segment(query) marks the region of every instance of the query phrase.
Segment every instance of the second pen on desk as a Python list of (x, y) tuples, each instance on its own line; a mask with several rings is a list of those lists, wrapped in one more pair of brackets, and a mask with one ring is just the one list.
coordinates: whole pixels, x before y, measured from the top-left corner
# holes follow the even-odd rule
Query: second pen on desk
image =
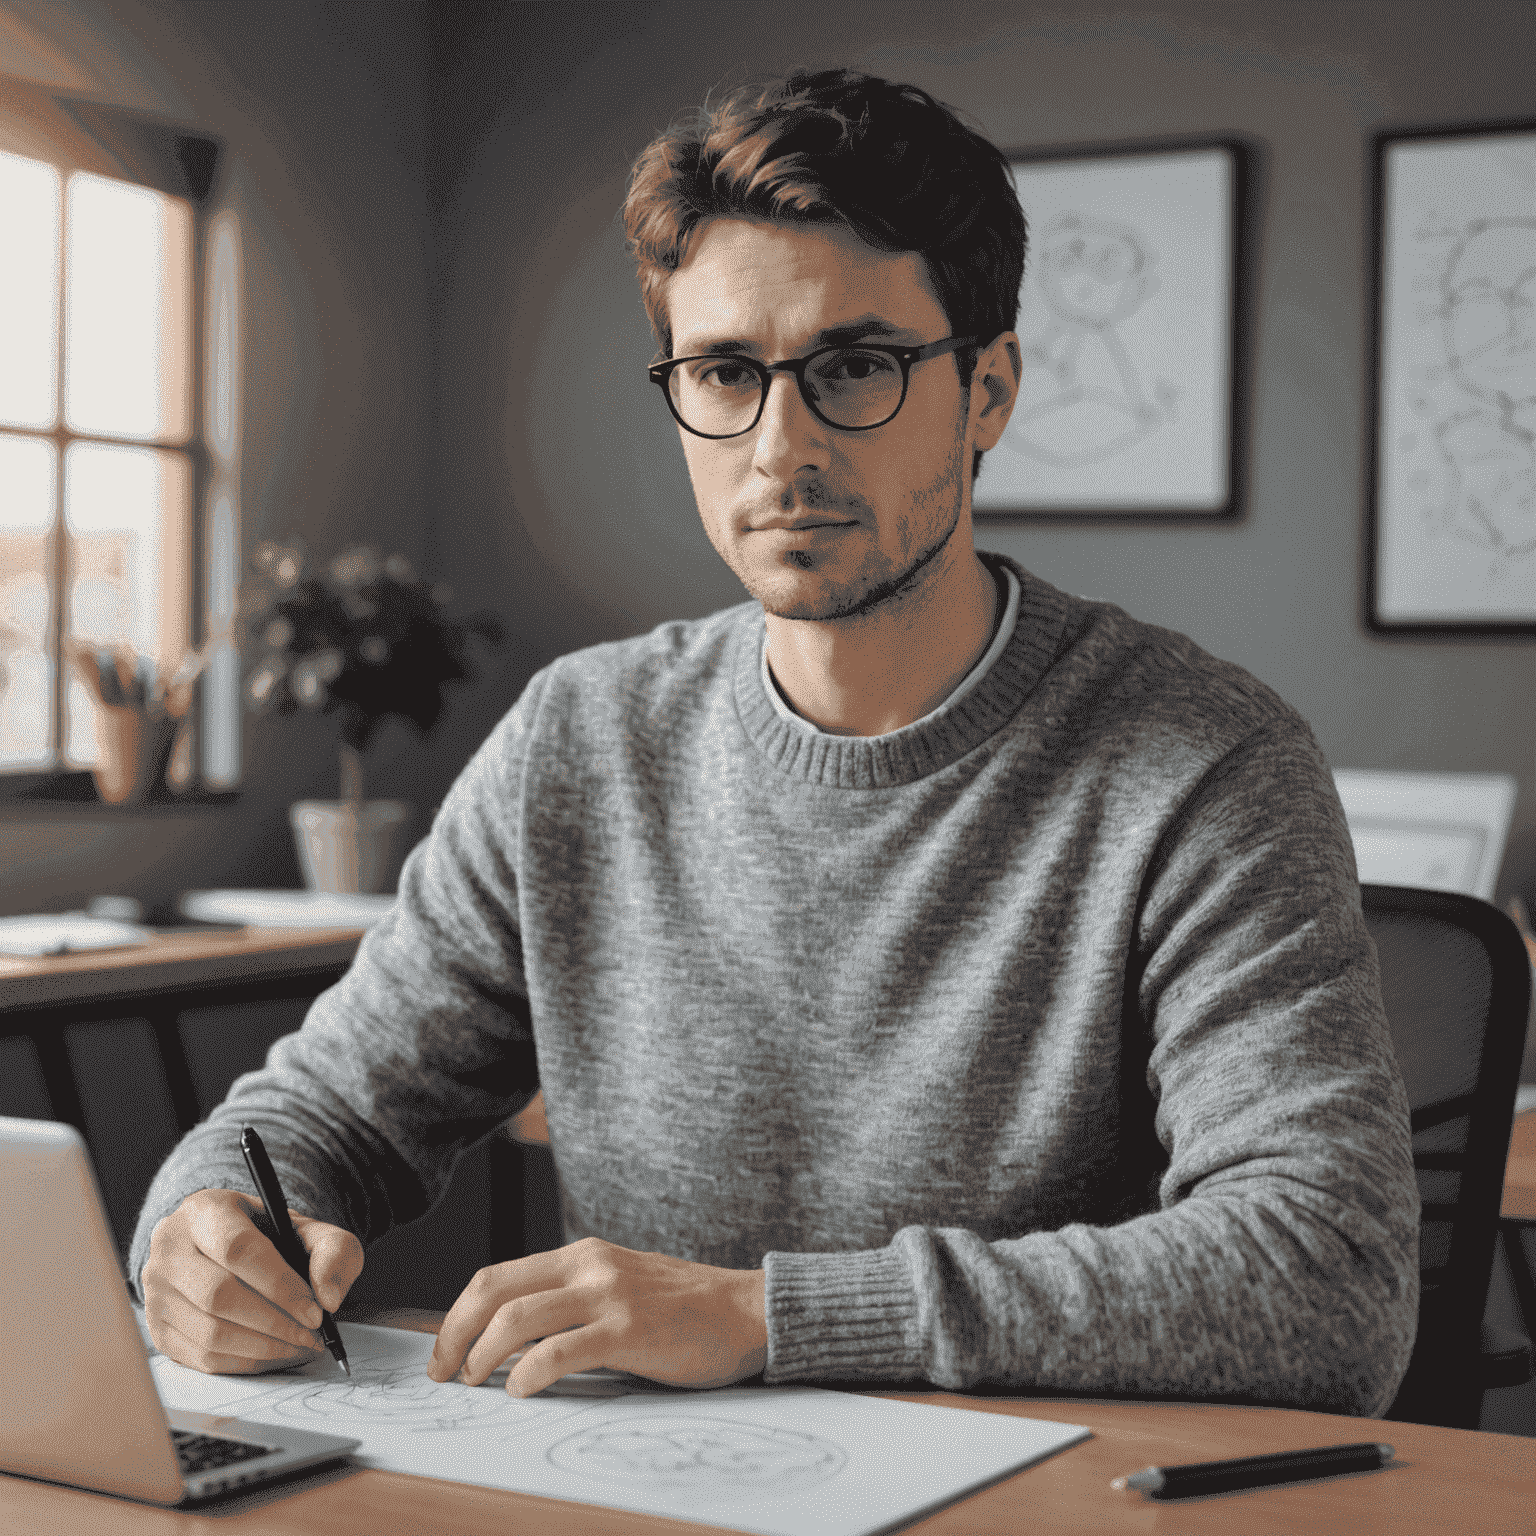
[[(275, 1245), (283, 1258), (306, 1282), (310, 1283), (308, 1256), (291, 1223), (285, 1198), (273, 1166), (258, 1132), (246, 1125), (242, 1130), (240, 1141), (241, 1150), (268, 1217), (275, 1231)], [(351, 1372), (345, 1349), (332, 1314), (323, 1310), (319, 1335), (336, 1361), (350, 1378)]]

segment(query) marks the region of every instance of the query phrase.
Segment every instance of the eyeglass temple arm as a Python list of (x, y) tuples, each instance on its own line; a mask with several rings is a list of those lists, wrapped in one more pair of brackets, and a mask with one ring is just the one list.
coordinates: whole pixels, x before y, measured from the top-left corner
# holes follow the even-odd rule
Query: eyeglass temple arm
[(914, 349), (901, 349), (909, 352), (914, 362), (957, 350), (968, 345), (979, 344), (980, 338), (975, 336), (951, 336)]

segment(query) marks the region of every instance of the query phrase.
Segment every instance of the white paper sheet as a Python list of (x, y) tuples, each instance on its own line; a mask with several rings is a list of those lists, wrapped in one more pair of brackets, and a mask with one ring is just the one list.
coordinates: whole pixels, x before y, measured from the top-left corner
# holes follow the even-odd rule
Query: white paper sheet
[(91, 915), (84, 912), (68, 912), (59, 914), (26, 915), (0, 918), (0, 955), (30, 957), (130, 947), (146, 944), (154, 937), (150, 930), (140, 925)]
[(367, 1466), (714, 1524), (774, 1536), (864, 1536), (896, 1526), (1089, 1436), (1085, 1427), (807, 1388), (731, 1388), (708, 1392), (642, 1393), (608, 1400), (545, 1396), (518, 1401), (499, 1388), (434, 1383), (424, 1374), (433, 1340), (419, 1333), (342, 1323), (341, 1328), (354, 1375), (348, 1383), (329, 1359), (292, 1372), (257, 1378), (203, 1376), (159, 1356), (151, 1362), (166, 1405), (356, 1437), (362, 1442), (357, 1458)]
[(200, 921), (239, 923), (256, 927), (370, 927), (389, 913), (396, 898), (393, 894), (328, 893), (297, 890), (210, 890), (185, 892), (178, 905), (183, 916)]

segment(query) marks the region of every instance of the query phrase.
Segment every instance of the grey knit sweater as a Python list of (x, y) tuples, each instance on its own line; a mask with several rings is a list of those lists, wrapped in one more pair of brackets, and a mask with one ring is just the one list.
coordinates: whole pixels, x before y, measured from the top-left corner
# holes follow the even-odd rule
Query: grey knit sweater
[(882, 738), (829, 737), (784, 717), (763, 690), (763, 615), (754, 603), (563, 658), (539, 674), (464, 771), (405, 870), (394, 914), (368, 935), (350, 972), (177, 1149), (150, 1189), (130, 1259), (137, 1280), (155, 1223), (199, 1187), (249, 1188), (236, 1141), (240, 1121), (260, 1128), (294, 1205), (372, 1240), (440, 1196), (457, 1155), (544, 1088), (568, 1231), (729, 1267), (767, 1267), (768, 1381), (831, 1379), (1239, 1398), (1371, 1414), (1389, 1404), (1415, 1335), (1417, 1211), (1404, 1092), (1393, 1060), (1346, 827), (1326, 766), (1305, 723), (1254, 677), (1108, 605), (1074, 599), (1015, 567), (1024, 589), (1012, 639), (976, 688), (926, 719)]

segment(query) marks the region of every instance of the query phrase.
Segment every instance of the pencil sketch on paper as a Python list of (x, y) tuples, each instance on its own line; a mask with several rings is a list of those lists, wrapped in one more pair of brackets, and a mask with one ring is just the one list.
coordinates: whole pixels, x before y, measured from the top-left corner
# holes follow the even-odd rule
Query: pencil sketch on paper
[(1413, 318), (1421, 330), (1420, 363), (1407, 374), (1409, 425), (1394, 446), (1409, 461), (1406, 483), (1431, 537), (1451, 537), (1486, 552), (1491, 582), (1536, 556), (1536, 217), (1483, 217), (1455, 222), (1429, 212), (1416, 223), (1412, 238), (1422, 254)]
[[(888, 1529), (1089, 1436), (1087, 1428), (807, 1388), (741, 1387), (695, 1394), (639, 1392), (620, 1398), (511, 1398), (503, 1390), (427, 1380), (432, 1341), (424, 1335), (342, 1321), (340, 1326), (354, 1370), (353, 1383), (344, 1382), (328, 1358), (267, 1378), (209, 1376), (161, 1357), (153, 1365), (167, 1408), (235, 1416), (258, 1424), (293, 1422), (357, 1437), (356, 1461), (367, 1467), (709, 1524), (742, 1526), (767, 1536), (865, 1536)], [(598, 1510), (586, 1524), (604, 1524)]]
[(1044, 327), (1023, 342), (1020, 393), (1003, 440), (1009, 447), (1037, 461), (1063, 467), (1103, 463), (1154, 432), (1173, 418), (1179, 390), (1166, 378), (1150, 375), (1125, 342), (1122, 327), (1157, 291), (1156, 254), (1147, 237), (1131, 225), (1070, 211), (1052, 217), (1038, 236), (1034, 269), (1037, 291), (1046, 312)]
[[(554, 1420), (581, 1412), (586, 1404), (554, 1400), (510, 1399), (504, 1391), (454, 1382), (436, 1383), (426, 1376), (420, 1364), (388, 1356), (361, 1357), (350, 1355), (352, 1378), (348, 1381), (290, 1377), (257, 1397), (242, 1397), (236, 1406), (241, 1415), (271, 1413), (319, 1428), (322, 1420), (334, 1428), (340, 1420), (366, 1419), (371, 1425), (422, 1434), (479, 1429), (521, 1433), (537, 1424), (547, 1429)], [(515, 1404), (515, 1417), (507, 1411)]]
[(704, 1417), (670, 1416), (601, 1423), (566, 1437), (549, 1448), (545, 1458), (556, 1468), (579, 1475), (648, 1486), (708, 1490), (750, 1490), (773, 1495), (804, 1491), (840, 1473), (849, 1460), (844, 1448), (818, 1435), (760, 1424)]

